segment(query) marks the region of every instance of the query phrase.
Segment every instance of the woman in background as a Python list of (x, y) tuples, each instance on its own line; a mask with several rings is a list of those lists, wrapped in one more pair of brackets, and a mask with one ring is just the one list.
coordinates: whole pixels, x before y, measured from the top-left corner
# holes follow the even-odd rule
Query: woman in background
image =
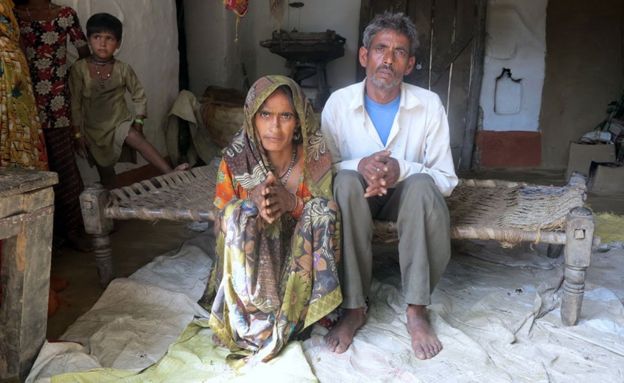
[[(27, 169), (47, 170), (48, 166), (43, 135), (37, 114), (30, 76), (26, 60), (19, 44), (19, 32), (18, 25), (13, 13), (13, 0), (0, 0), (0, 167), (17, 167)], [(2, 243), (0, 239), (0, 271), (2, 266)], [(1, 283), (0, 284), (0, 305), (2, 296)]]
[(67, 58), (68, 40), (76, 48), (81, 58), (89, 55), (86, 38), (81, 28), (76, 12), (70, 7), (56, 5), (47, 0), (16, 1), (15, 12), (19, 23), (21, 39), (29, 64), (37, 107), (45, 138), (50, 170), (58, 172), (59, 182), (54, 188), (55, 194), (55, 210), (54, 235), (56, 248), (65, 243), (79, 250), (89, 250), (91, 245), (84, 232), (79, 200), (79, 196), (83, 189), (83, 185), (74, 154), (75, 145), (79, 137), (74, 136), (71, 125), (70, 97), (68, 84), (69, 64)]
[(19, 40), (20, 33), (17, 22), (13, 13), (13, 0), (0, 0), (0, 166), (44, 170), (48, 169), (47, 158), (43, 135), (37, 113), (27, 61), (20, 47)]

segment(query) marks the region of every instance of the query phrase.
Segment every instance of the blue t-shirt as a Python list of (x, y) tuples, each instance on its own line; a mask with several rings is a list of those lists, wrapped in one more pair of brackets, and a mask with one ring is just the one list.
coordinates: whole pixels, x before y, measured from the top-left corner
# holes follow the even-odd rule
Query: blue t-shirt
[(378, 103), (374, 101), (365, 94), (365, 107), (368, 114), (371, 119), (378, 134), (383, 144), (386, 145), (392, 125), (400, 104), (400, 95), (388, 103), (384, 104)]

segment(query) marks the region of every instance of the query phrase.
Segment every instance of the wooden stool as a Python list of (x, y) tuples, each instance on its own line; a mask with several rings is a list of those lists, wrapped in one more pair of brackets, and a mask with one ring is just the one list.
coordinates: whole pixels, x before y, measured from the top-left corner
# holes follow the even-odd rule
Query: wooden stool
[(2, 293), (0, 308), (0, 379), (16, 379), (24, 381), (45, 339), (46, 334), (53, 222), (54, 196), (52, 186), (59, 182), (56, 173), (13, 169), (0, 169), (0, 240), (2, 244), (0, 278)]

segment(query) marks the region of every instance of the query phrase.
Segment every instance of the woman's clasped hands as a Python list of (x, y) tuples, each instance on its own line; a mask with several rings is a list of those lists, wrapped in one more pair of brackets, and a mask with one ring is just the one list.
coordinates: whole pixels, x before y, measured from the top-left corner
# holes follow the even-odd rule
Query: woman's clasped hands
[(280, 218), (284, 214), (291, 211), (295, 208), (297, 201), (297, 197), (286, 189), (271, 171), (265, 181), (257, 186), (251, 193), (251, 198), (258, 209), (261, 217), (269, 224)]

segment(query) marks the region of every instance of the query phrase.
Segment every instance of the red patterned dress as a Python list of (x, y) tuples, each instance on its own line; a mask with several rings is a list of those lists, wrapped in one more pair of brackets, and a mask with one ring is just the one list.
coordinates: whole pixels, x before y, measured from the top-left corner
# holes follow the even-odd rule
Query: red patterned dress
[(51, 16), (44, 19), (37, 18), (32, 15), (27, 6), (16, 12), (20, 29), (21, 38), (29, 65), (37, 107), (45, 138), (50, 170), (57, 172), (59, 177), (59, 184), (55, 186), (55, 220), (54, 224), (55, 244), (59, 246), (59, 240), (69, 239), (70, 241), (83, 230), (83, 224), (78, 197), (84, 188), (74, 155), (74, 138), (71, 117), (70, 98), (68, 80), (70, 66), (67, 59), (68, 40), (78, 49), (84, 50), (87, 40), (80, 26), (76, 12), (70, 7), (58, 6), (50, 3), (47, 15)]
[(69, 71), (69, 66), (67, 62), (67, 38), (77, 49), (87, 44), (86, 38), (80, 26), (76, 12), (71, 7), (62, 7), (57, 16), (50, 20), (19, 20), (21, 37), (26, 49), (26, 55), (30, 68), (36, 100), (43, 129), (70, 127), (71, 119), (67, 82)]

